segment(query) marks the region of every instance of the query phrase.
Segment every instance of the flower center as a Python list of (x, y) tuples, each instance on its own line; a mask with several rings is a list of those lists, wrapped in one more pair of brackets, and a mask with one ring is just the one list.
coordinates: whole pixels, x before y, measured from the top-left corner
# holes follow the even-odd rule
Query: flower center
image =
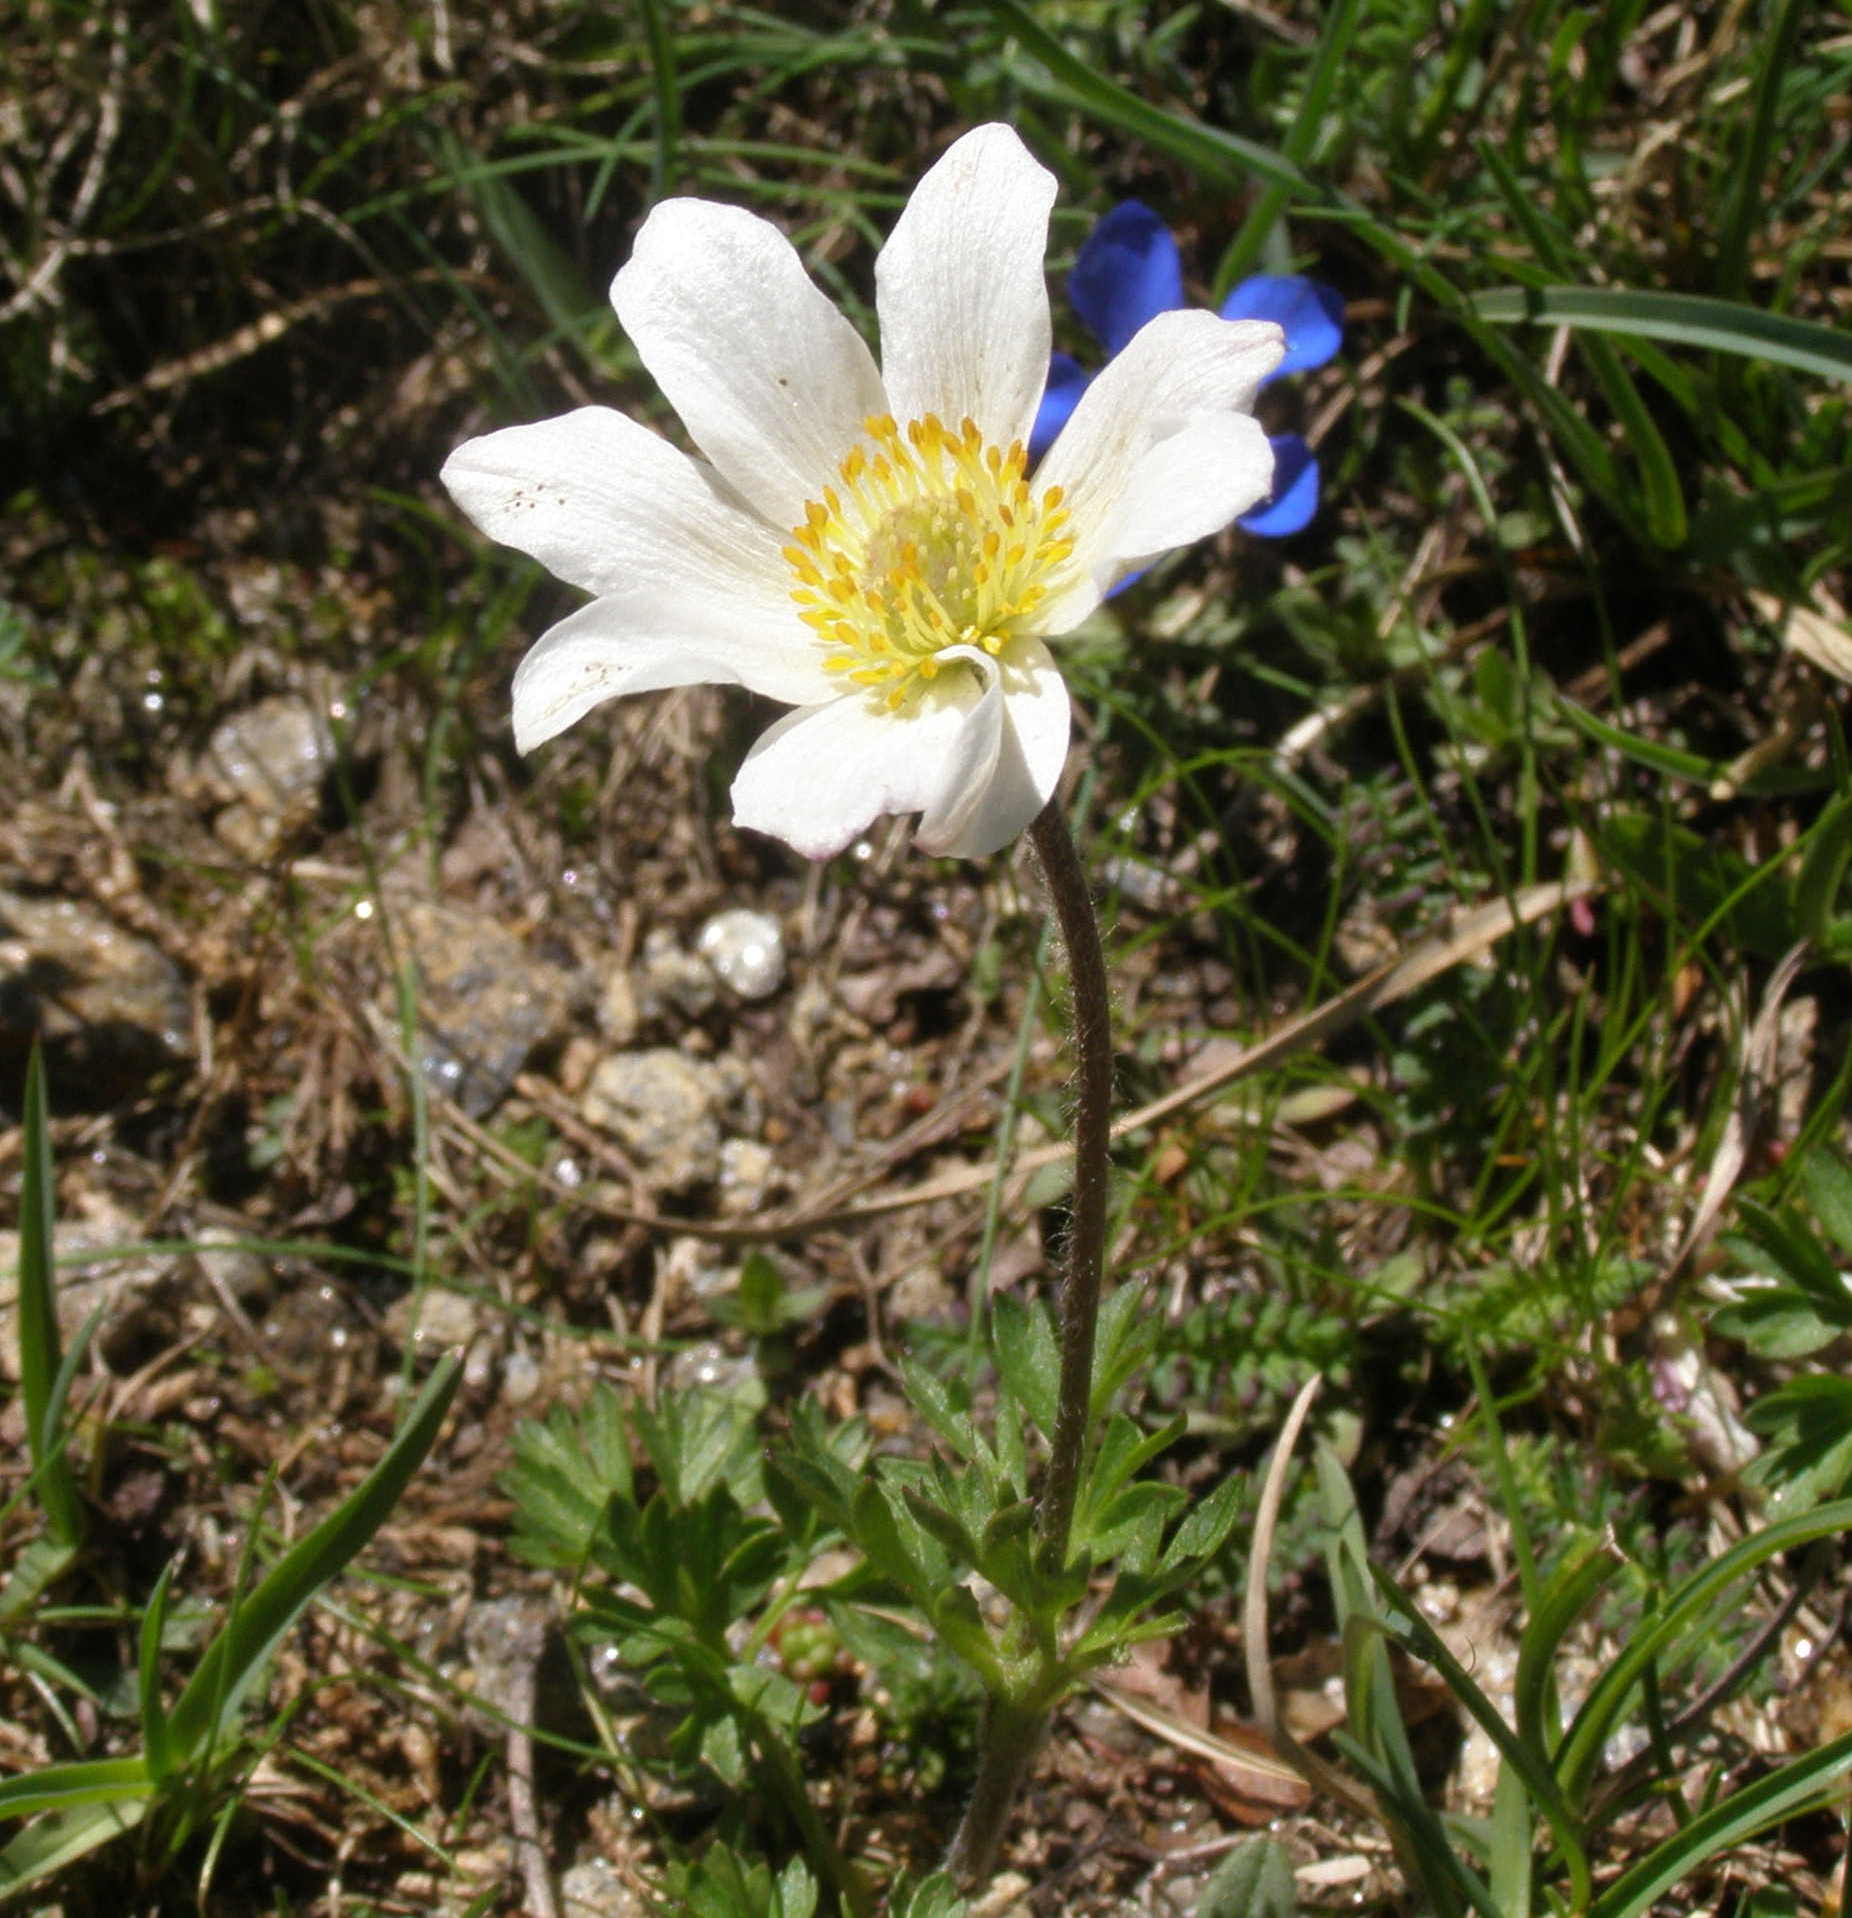
[(839, 486), (826, 486), (782, 552), (796, 580), (790, 595), (826, 648), (825, 669), (878, 692), (890, 709), (900, 710), (941, 670), (947, 649), (970, 646), (999, 657), (1012, 638), (1026, 631), (1054, 576), (1073, 551), (1058, 485), (1034, 495), (1025, 479), (1026, 451), (1020, 440), (1005, 450), (986, 442), (971, 419), (955, 434), (930, 413), (901, 429), (890, 415), (865, 420), (866, 441), (855, 444), (838, 464)]

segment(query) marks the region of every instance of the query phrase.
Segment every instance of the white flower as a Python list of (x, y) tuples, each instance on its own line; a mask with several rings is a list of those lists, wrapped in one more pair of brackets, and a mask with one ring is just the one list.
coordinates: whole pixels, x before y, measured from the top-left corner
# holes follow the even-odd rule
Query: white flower
[(475, 524), (596, 597), (534, 644), (513, 682), (515, 741), (527, 751), (616, 695), (698, 683), (737, 683), (794, 707), (756, 742), (731, 788), (736, 823), (776, 835), (813, 859), (839, 852), (883, 813), (920, 813), (917, 841), (928, 852), (981, 856), (1011, 841), (1053, 794), (1069, 743), (1069, 696), (1044, 640), (1074, 629), (1123, 575), (1221, 528), (1269, 494), (1273, 453), (1249, 409), (1283, 349), (1279, 327), (1184, 310), (1154, 317), (1091, 384), (1031, 481), (1024, 450), (1046, 378), (1051, 340), (1043, 260), (1054, 181), (1006, 126), (987, 125), (957, 141), (919, 183), (876, 263), (882, 368), (770, 223), (737, 208), (695, 199), (670, 199), (652, 210), (610, 292), (617, 315), (703, 457), (689, 457), (626, 415), (597, 406), (468, 441), (447, 460), (442, 478)]

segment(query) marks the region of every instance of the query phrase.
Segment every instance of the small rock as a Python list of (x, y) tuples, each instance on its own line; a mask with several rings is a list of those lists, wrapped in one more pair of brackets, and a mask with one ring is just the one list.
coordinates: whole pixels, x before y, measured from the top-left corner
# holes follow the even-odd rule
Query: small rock
[(201, 1272), (215, 1293), (244, 1309), (257, 1309), (267, 1305), (273, 1293), (272, 1273), (265, 1261), (246, 1249), (234, 1234), (208, 1227), (195, 1237), (195, 1258)]
[(521, 942), (490, 917), (419, 901), (401, 908), (399, 927), (419, 973), (422, 1034), (418, 1063), (428, 1082), (452, 1098), (472, 1117), (483, 1117), (505, 1097), (515, 1077), (537, 1050), (562, 1038), (572, 1004), (567, 979), (560, 969), (533, 956)]
[(909, 1323), (944, 1323), (952, 1318), (962, 1302), (937, 1264), (921, 1264), (906, 1269), (888, 1290), (885, 1305), (891, 1320)]
[(477, 1301), (462, 1294), (433, 1285), (422, 1292), (407, 1292), (393, 1301), (384, 1314), (385, 1330), (401, 1344), (414, 1333), (419, 1346), (428, 1350), (445, 1350), (469, 1346), (481, 1329), (482, 1311)]
[(45, 1040), (53, 1099), (75, 1095), (85, 1104), (104, 1102), (174, 1058), (193, 1053), (191, 1003), (181, 972), (156, 944), (125, 930), (93, 906), (70, 899), (31, 897), (0, 890), (0, 1053), (24, 1054), (34, 1036)]
[(628, 1048), (635, 1040), (641, 1027), (641, 1012), (629, 969), (621, 965), (613, 965), (601, 985), (597, 995), (596, 1014), (600, 1030), (613, 1045)]
[(749, 1352), (732, 1352), (717, 1341), (704, 1341), (675, 1354), (663, 1368), (663, 1383), (672, 1390), (709, 1392), (756, 1407), (763, 1404), (766, 1396), (755, 1357)]
[(503, 1367), (502, 1399), (510, 1407), (518, 1407), (531, 1401), (540, 1388), (542, 1381), (541, 1369), (538, 1362), (529, 1354), (518, 1349), (509, 1353)]
[[(97, 1352), (112, 1369), (131, 1368), (145, 1356), (144, 1348), (170, 1335), (181, 1261), (170, 1256), (152, 1256), (103, 1261), (91, 1270), (60, 1270), (55, 1276), (55, 1308), (61, 1342), (66, 1352), (92, 1313), (101, 1307), (92, 1337)], [(62, 1259), (89, 1252), (104, 1253), (133, 1242), (141, 1236), (132, 1217), (110, 1208), (89, 1219), (58, 1219), (53, 1230), (53, 1256)], [(17, 1379), (17, 1313), (18, 1233), (0, 1230), (0, 1378)]]
[(285, 694), (262, 700), (225, 720), (212, 733), (201, 769), (204, 784), (228, 802), (213, 826), (216, 833), (236, 850), (255, 857), (271, 850), (285, 833), (312, 817), (334, 758), (333, 740), (325, 716), (301, 695)]
[(624, 1880), (615, 1866), (605, 1859), (595, 1858), (574, 1866), (562, 1875), (559, 1886), (562, 1918), (645, 1918), (649, 1908)]
[(608, 1056), (594, 1070), (581, 1102), (586, 1119), (615, 1137), (653, 1188), (674, 1193), (715, 1182), (721, 1168), (722, 1119), (740, 1108), (750, 1089), (746, 1074), (734, 1059), (694, 1060), (671, 1048), (654, 1048)]
[(548, 1632), (548, 1613), (544, 1604), (533, 1598), (520, 1595), (482, 1600), (472, 1605), (464, 1621), (464, 1643), (471, 1670), (471, 1692), (487, 1705), (524, 1723), (535, 1722), (534, 1687)]
[(1173, 906), (1179, 892), (1173, 875), (1162, 866), (1136, 855), (1128, 854), (1106, 860), (1100, 874), (1106, 886), (1118, 892), (1144, 910), (1154, 912)]
[(730, 1216), (744, 1216), (763, 1209), (778, 1174), (777, 1160), (771, 1148), (758, 1141), (740, 1138), (730, 1138), (721, 1143), (719, 1159), (719, 1210)]
[(708, 918), (699, 935), (696, 948), (724, 985), (744, 1000), (762, 1000), (777, 991), (786, 977), (786, 955), (779, 921), (766, 914), (749, 909), (730, 909)]
[(711, 1010), (718, 1000), (718, 982), (706, 958), (683, 949), (672, 932), (658, 926), (645, 935), (640, 961), (632, 979), (639, 1015), (645, 1019), (682, 1016), (693, 1020)]

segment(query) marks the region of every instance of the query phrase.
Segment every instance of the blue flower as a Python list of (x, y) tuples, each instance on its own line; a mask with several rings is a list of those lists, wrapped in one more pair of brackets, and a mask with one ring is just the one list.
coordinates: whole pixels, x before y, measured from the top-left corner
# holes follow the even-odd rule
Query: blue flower
[[(1180, 252), (1160, 217), (1138, 201), (1124, 201), (1102, 216), (1084, 243), (1069, 279), (1069, 297), (1077, 316), (1110, 356), (1116, 355), (1151, 317), (1185, 306)], [(1275, 320), (1286, 334), (1286, 352), (1270, 379), (1315, 368), (1332, 360), (1341, 345), (1344, 303), (1338, 292), (1301, 277), (1261, 274), (1239, 284), (1219, 309), (1223, 318)], [(1269, 499), (1236, 522), (1251, 533), (1276, 539), (1300, 531), (1316, 513), (1319, 493), (1318, 461), (1301, 435), (1272, 435), (1276, 483)], [(1071, 355), (1052, 354), (1049, 378), (1028, 446), (1031, 459), (1039, 459), (1065, 423), (1092, 378)]]

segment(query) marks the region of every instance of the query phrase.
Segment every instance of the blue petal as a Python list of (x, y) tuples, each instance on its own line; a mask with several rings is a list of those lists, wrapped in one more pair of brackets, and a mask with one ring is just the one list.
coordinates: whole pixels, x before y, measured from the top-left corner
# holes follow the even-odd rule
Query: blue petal
[(1315, 515), (1319, 500), (1319, 469), (1317, 460), (1302, 436), (1293, 434), (1270, 437), (1275, 457), (1274, 488), (1268, 499), (1237, 522), (1244, 531), (1266, 538), (1282, 538), (1301, 531)]
[(1322, 366), (1334, 357), (1341, 346), (1345, 306), (1342, 296), (1334, 290), (1299, 276), (1254, 275), (1237, 286), (1220, 308), (1222, 318), (1272, 320), (1281, 325), (1286, 337), (1286, 354), (1270, 379)]
[(1072, 356), (1057, 351), (1051, 357), (1048, 381), (1033, 424), (1027, 449), (1030, 462), (1038, 461), (1057, 437), (1090, 381), (1090, 377)]
[(1098, 220), (1078, 256), (1069, 281), (1069, 297), (1076, 314), (1111, 355), (1117, 354), (1151, 317), (1184, 306), (1181, 261), (1174, 239), (1158, 216), (1138, 201), (1123, 201)]

